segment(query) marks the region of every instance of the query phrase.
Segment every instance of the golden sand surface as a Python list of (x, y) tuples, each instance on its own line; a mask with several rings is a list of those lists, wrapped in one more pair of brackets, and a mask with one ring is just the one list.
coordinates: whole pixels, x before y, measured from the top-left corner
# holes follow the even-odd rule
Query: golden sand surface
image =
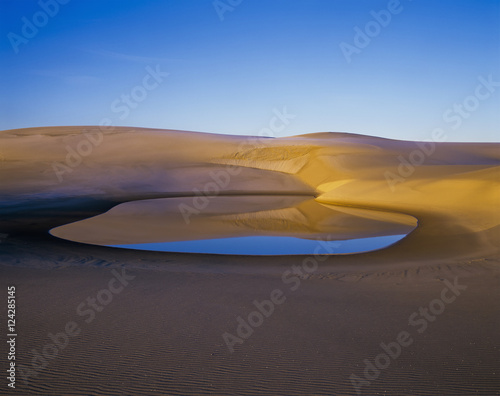
[[(145, 220), (145, 202), (129, 202), (176, 197), (193, 197), (192, 204), (185, 200), (184, 217), (191, 224), (172, 218), (175, 208), (165, 209), (176, 227), (163, 227), (162, 233), (204, 233), (202, 223), (217, 207), (216, 201), (231, 195), (261, 195), (269, 197), (246, 199), (255, 204), (249, 209), (247, 203), (234, 213), (255, 213), (267, 209), (262, 200), (295, 199), (290, 197), (274, 198), (270, 196), (300, 195), (312, 198), (322, 204), (384, 211), (390, 213), (412, 216), (418, 220), (420, 226), (402, 242), (405, 256), (421, 259), (421, 254), (439, 260), (463, 254), (465, 258), (498, 254), (500, 214), (500, 145), (491, 143), (463, 143), (407, 142), (343, 133), (323, 133), (276, 139), (266, 138), (229, 136), (178, 131), (117, 127), (104, 131), (97, 127), (55, 127), (21, 129), (2, 132), (0, 136), (2, 155), (0, 174), (3, 202), (12, 206), (10, 212), (41, 217), (44, 208), (52, 207), (61, 217), (65, 212), (77, 221), (102, 213), (120, 203), (128, 203), (98, 218), (86, 220), (84, 224), (97, 223), (90, 234), (85, 227), (79, 236), (76, 225), (66, 226), (53, 231), (58, 237), (99, 244), (108, 244), (112, 237), (105, 231), (107, 218), (113, 221), (124, 214)], [(170, 205), (165, 201), (148, 201), (148, 207), (154, 207), (157, 224), (141, 231), (152, 237), (164, 221), (158, 215), (160, 205)], [(222, 221), (229, 228), (219, 232), (226, 235), (235, 231), (233, 226), (242, 220)], [(294, 216), (298, 209), (292, 202), (287, 215), (282, 210), (279, 216)], [(52, 221), (50, 227), (69, 223), (68, 219), (61, 219), (59, 223)], [(4, 233), (12, 233), (15, 222), (11, 221)], [(400, 244), (388, 251), (397, 256)], [(300, 227), (312, 220), (293, 221)], [(225, 205), (240, 205), (227, 199)], [(195, 196), (208, 202), (196, 203)], [(131, 218), (124, 218), (120, 228)], [(23, 232), (30, 228), (19, 225)]]
[[(71, 320), (81, 331), (25, 381), (19, 372), (16, 390), (5, 394), (78, 395), (209, 395), (496, 395), (500, 388), (499, 353), (500, 303), (500, 143), (417, 143), (342, 133), (322, 133), (275, 139), (217, 135), (179, 131), (116, 127), (107, 131), (91, 126), (30, 128), (0, 132), (0, 286), (17, 285), (18, 364), (34, 370), (33, 360)], [(256, 228), (267, 235), (323, 236), (333, 228), (340, 239), (412, 230), (407, 237), (386, 249), (361, 254), (269, 257), (189, 254), (135, 251), (99, 246), (115, 242), (199, 238), (209, 235), (245, 235)], [(274, 290), (281, 290), (283, 302), (231, 350), (223, 334), (238, 335), (238, 318), (248, 322), (256, 301), (270, 300)], [(413, 342), (376, 372), (363, 372), (384, 350), (380, 343), (397, 342), (400, 333), (407, 332)], [(117, 272), (127, 279), (121, 292), (105, 293)], [(96, 298), (100, 309), (90, 307), (87, 298)], [(0, 314), (4, 319), (8, 309), (2, 304)], [(424, 317), (421, 308), (435, 314)]]

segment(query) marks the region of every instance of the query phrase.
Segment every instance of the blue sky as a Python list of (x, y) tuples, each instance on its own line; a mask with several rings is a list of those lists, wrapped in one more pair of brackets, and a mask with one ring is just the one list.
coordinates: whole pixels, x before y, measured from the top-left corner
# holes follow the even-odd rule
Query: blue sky
[[(500, 126), (500, 85), (500, 52), (500, 2), (496, 0), (392, 0), (388, 1), (342, 0), (114, 0), (45, 0), (40, 1), (0, 0), (1, 70), (0, 129), (64, 125), (95, 125), (106, 122), (116, 125), (176, 129), (229, 134), (256, 135), (270, 123), (276, 111), (285, 111), (295, 116), (276, 136), (328, 131), (341, 131), (407, 140), (427, 140), (435, 128), (443, 128), (449, 141), (498, 141)], [(152, 70), (161, 71), (160, 77), (146, 77)], [(489, 81), (489, 88), (480, 82)]]

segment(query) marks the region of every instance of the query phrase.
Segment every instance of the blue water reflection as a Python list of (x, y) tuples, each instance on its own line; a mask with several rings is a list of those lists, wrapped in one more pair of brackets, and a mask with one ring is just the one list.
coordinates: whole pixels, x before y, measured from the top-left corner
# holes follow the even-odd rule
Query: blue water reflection
[(342, 254), (363, 252), (381, 249), (391, 245), (400, 240), (407, 235), (395, 235), (337, 241), (314, 240), (279, 236), (254, 236), (226, 238), (183, 241), (152, 243), (117, 245), (110, 245), (116, 247), (141, 250), (189, 253), (245, 255), (299, 255), (322, 254)]

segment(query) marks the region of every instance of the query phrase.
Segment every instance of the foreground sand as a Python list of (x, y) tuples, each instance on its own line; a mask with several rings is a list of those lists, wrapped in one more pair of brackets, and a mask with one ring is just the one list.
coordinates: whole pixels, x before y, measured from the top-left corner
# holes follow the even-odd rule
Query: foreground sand
[[(5, 131), (0, 134), (1, 233), (6, 234), (0, 245), (1, 285), (15, 284), (18, 288), (19, 363), (29, 367), (34, 352), (51, 342), (48, 334), (60, 332), (68, 321), (75, 321), (82, 329), (59, 354), (25, 384), (18, 376), (18, 394), (163, 394), (182, 395), (211, 394), (354, 395), (357, 391), (350, 378), (352, 373), (370, 383), (357, 386), (361, 394), (427, 395), (499, 394), (500, 374), (498, 369), (500, 288), (499, 231), (499, 144), (435, 144), (421, 165), (399, 169), (402, 159), (417, 158), (418, 144), (349, 134), (317, 134), (281, 139), (251, 139), (174, 131), (119, 128), (101, 135), (99, 129), (70, 127)], [(383, 210), (393, 216), (418, 218), (418, 226), (408, 237), (386, 250), (354, 255), (330, 256), (295, 283), (285, 283), (282, 276), (296, 266), (310, 265), (309, 257), (246, 257), (134, 252), (64, 241), (46, 235), (49, 229), (100, 214), (122, 202), (193, 195), (226, 171), (230, 176), (227, 184), (215, 191), (218, 198), (231, 195), (304, 196), (326, 205)], [(274, 289), (282, 290), (286, 300), (231, 353), (222, 336), (226, 332), (236, 335), (238, 316), (245, 318), (256, 309), (252, 301), (268, 299)], [(131, 274), (129, 284), (89, 323), (77, 312), (80, 304), (108, 287), (114, 269)], [(413, 342), (371, 381), (364, 376), (365, 358), (372, 362), (382, 351), (380, 344), (393, 342), (402, 331), (410, 332)], [(420, 334), (409, 322), (409, 317), (441, 296), (449, 281), (465, 287)], [(68, 159), (68, 153), (90, 137), (87, 155)], [(386, 172), (403, 178), (391, 186)], [(70, 239), (78, 240), (89, 235), (75, 233)], [(264, 198), (256, 198), (258, 214)], [(105, 242), (98, 234), (94, 243)], [(318, 228), (318, 218), (310, 223)]]

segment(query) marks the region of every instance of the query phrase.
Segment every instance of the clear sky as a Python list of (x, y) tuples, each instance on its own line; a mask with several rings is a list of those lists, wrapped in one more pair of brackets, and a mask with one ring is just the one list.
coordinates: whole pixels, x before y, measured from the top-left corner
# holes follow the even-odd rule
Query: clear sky
[(275, 136), (331, 131), (351, 132), (405, 140), (427, 140), (435, 128), (442, 128), (450, 141), (498, 141), (500, 132), (500, 1), (496, 0), (260, 0), (40, 0), (0, 0), (1, 68), (0, 129), (64, 125), (95, 125), (106, 122), (116, 125), (177, 129), (230, 134), (257, 135), (272, 123), (276, 111), (291, 114), (285, 127), (275, 129)]

